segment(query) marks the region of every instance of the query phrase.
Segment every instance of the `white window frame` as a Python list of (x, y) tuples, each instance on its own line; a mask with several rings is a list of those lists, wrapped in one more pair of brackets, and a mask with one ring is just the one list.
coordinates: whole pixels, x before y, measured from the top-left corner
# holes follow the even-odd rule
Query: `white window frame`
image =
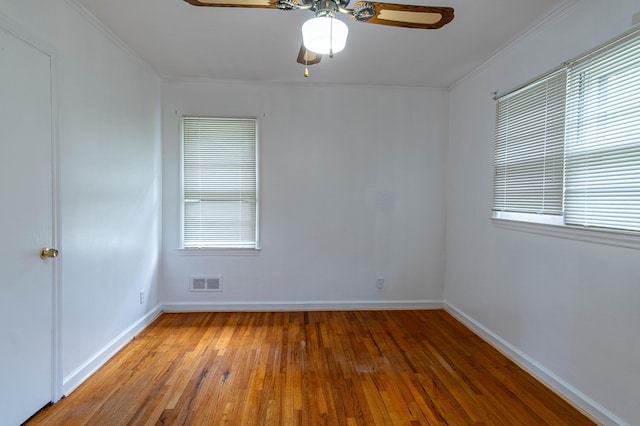
[[(492, 211), (491, 219), (496, 227), (506, 229), (554, 237), (570, 239), (629, 248), (640, 249), (640, 232), (636, 231), (600, 227), (596, 228), (566, 224), (564, 216), (554, 216), (550, 215), (500, 211)], [(640, 29), (633, 29), (614, 40), (604, 44), (566, 63), (566, 68), (583, 58), (596, 52), (614, 47), (622, 41), (631, 39), (640, 36)], [(539, 80), (536, 79), (500, 96), (505, 96)], [(547, 74), (557, 71), (555, 70)]]
[[(195, 115), (183, 115), (180, 119), (180, 222), (179, 224), (180, 232), (178, 252), (182, 255), (255, 255), (261, 252), (260, 237), (260, 152), (259, 133), (260, 125), (258, 117), (230, 117)], [(191, 118), (203, 119), (238, 120), (253, 120), (255, 123), (255, 182), (256, 188), (255, 227), (255, 247), (185, 247), (184, 241), (185, 219), (185, 198), (184, 165), (184, 120)]]

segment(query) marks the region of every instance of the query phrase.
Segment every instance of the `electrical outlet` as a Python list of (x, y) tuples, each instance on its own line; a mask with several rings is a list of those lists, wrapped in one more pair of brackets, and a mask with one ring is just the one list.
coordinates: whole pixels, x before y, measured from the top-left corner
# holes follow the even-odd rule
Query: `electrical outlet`
[(140, 304), (144, 304), (145, 300), (145, 294), (144, 290), (141, 290), (139, 294), (139, 302)]
[(376, 286), (378, 289), (382, 289), (384, 288), (384, 284), (385, 280), (384, 277), (377, 277), (376, 280)]

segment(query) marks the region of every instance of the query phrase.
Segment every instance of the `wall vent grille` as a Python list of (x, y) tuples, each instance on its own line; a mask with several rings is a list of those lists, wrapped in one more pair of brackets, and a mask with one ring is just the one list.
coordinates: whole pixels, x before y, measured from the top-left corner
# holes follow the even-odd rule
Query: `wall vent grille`
[(190, 278), (190, 291), (199, 292), (212, 292), (216, 291), (218, 292), (222, 291), (222, 277), (220, 276), (209, 277), (199, 276), (195, 276)]

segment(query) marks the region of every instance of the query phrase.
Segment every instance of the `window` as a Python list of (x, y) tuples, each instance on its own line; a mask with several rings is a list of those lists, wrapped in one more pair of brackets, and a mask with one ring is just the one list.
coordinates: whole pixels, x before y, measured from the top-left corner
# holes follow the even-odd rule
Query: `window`
[(562, 215), (563, 150), (564, 144), (564, 114), (566, 74), (563, 70), (552, 74), (498, 101), (497, 110), (494, 191), (494, 210), (537, 214)]
[(186, 249), (191, 248), (235, 248), (258, 249), (257, 139), (256, 119), (188, 117), (182, 117), (182, 188), (183, 194), (182, 219), (182, 247)]
[(573, 60), (565, 67), (497, 99), (495, 166), (493, 211), (496, 218), (512, 218), (527, 221), (619, 230), (640, 231), (640, 32), (637, 31)]

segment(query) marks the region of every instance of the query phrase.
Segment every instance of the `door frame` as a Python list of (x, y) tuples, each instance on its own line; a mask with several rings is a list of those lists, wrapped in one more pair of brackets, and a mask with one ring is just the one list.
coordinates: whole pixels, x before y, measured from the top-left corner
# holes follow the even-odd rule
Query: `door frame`
[(51, 353), (52, 377), (51, 402), (55, 403), (63, 397), (63, 382), (64, 378), (62, 352), (62, 262), (64, 258), (62, 247), (61, 228), (60, 176), (59, 135), (59, 125), (57, 75), (58, 54), (55, 48), (18, 22), (0, 12), (0, 29), (5, 31), (21, 40), (49, 57), (50, 69), (50, 85), (51, 91), (50, 95), (51, 109), (51, 152), (52, 218), (52, 245), (60, 251), (60, 256), (52, 261), (52, 307), (51, 330), (52, 344)]

